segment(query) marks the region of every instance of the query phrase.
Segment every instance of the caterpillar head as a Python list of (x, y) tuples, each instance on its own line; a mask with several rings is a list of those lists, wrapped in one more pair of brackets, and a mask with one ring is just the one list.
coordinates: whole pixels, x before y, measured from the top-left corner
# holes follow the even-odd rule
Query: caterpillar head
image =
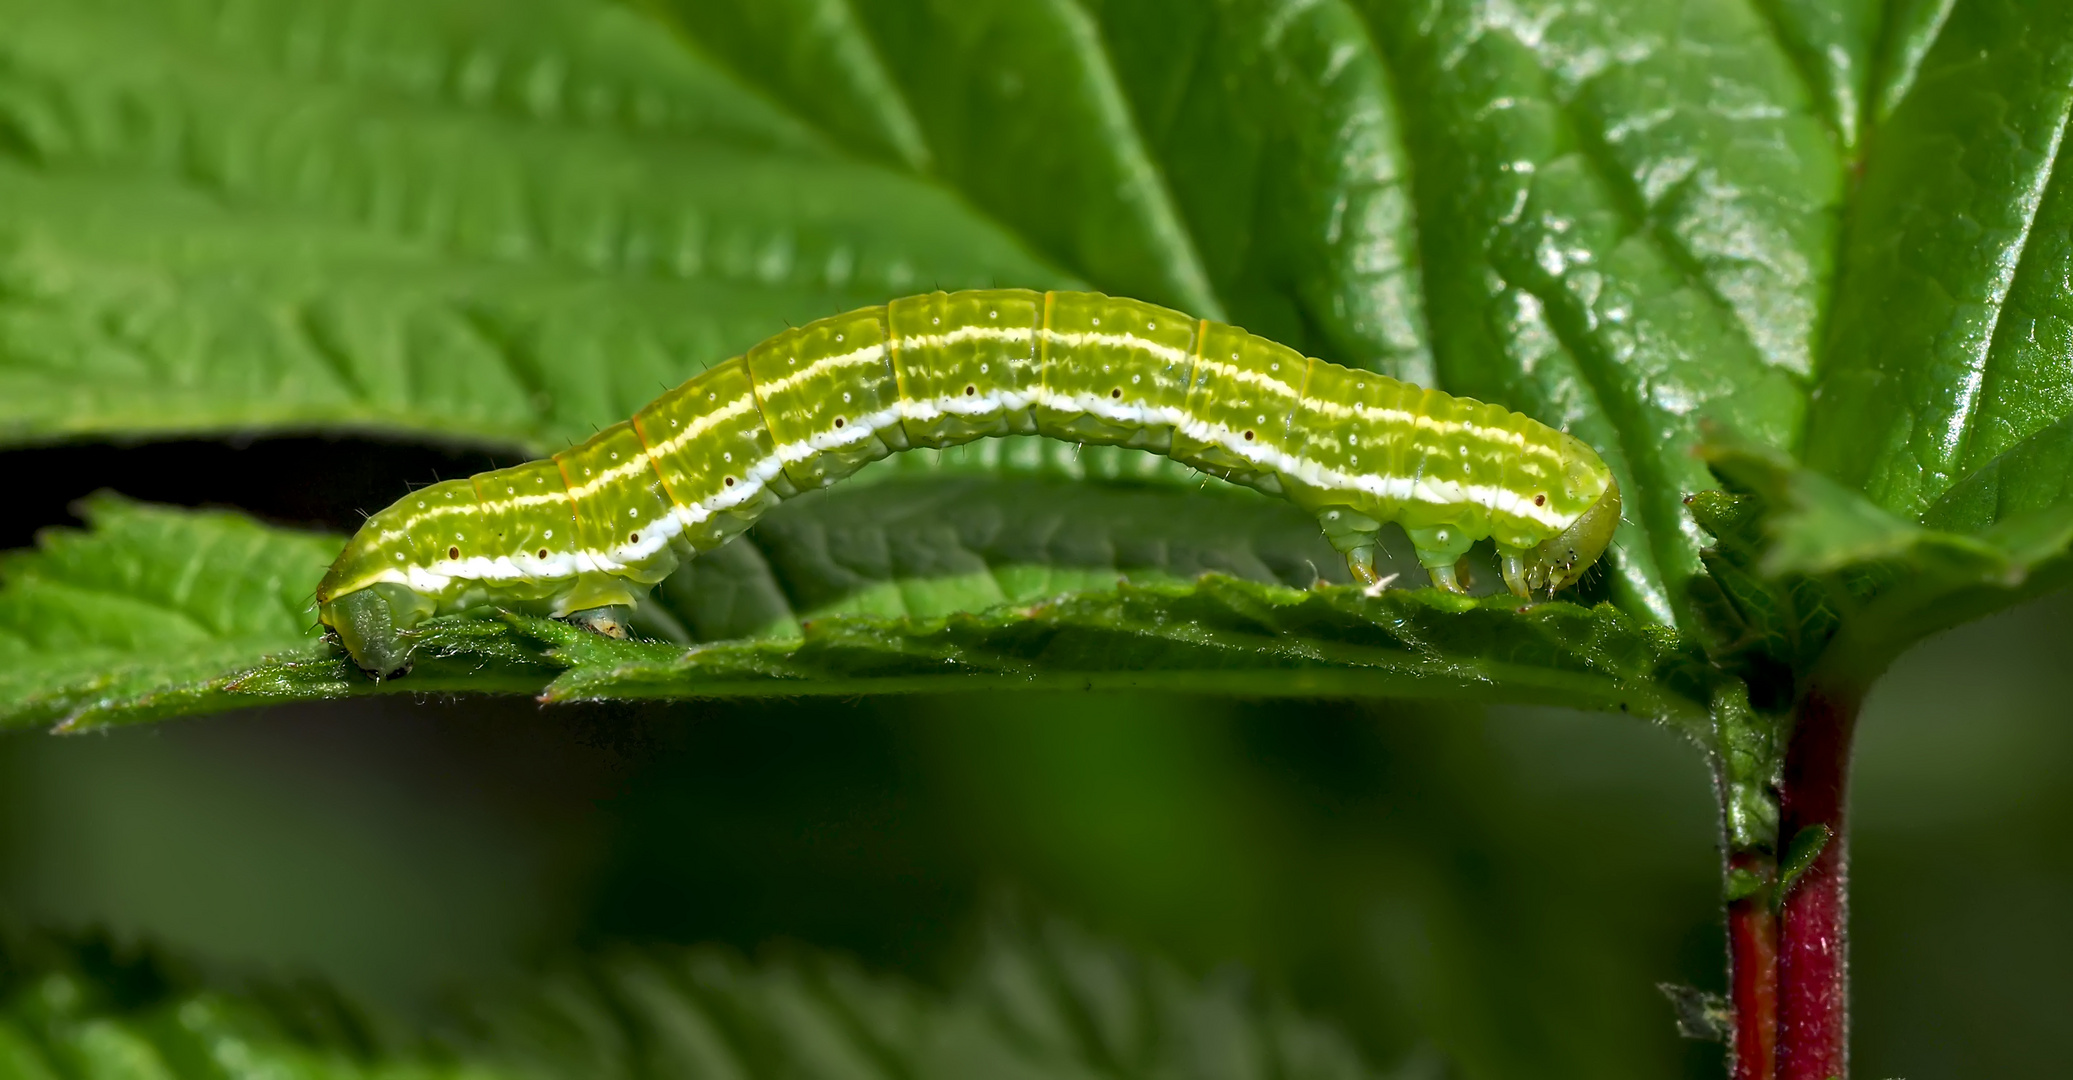
[(375, 587), (350, 592), (320, 605), (320, 619), (358, 666), (378, 680), (407, 673), (411, 666), (411, 646), (397, 627), (392, 605)]
[(1606, 488), (1600, 497), (1564, 531), (1526, 552), (1523, 561), (1523, 578), (1530, 594), (1552, 595), (1575, 582), (1602, 554), (1611, 541), (1621, 519), (1621, 493), (1617, 482), (1608, 477)]
[(357, 665), (377, 679), (392, 677), (410, 670), (412, 645), (405, 632), (433, 611), (433, 603), (401, 584), (388, 581), (369, 581), (381, 568), (384, 552), (370, 549), (360, 536), (354, 537), (317, 589), (318, 615), (328, 634), (344, 647)]

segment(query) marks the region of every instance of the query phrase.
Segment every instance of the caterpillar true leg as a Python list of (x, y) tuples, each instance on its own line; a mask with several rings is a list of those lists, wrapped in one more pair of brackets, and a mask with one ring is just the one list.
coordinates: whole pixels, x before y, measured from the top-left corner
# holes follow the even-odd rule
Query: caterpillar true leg
[(1516, 596), (1527, 597), (1531, 595), (1531, 587), (1528, 581), (1525, 566), (1525, 553), (1508, 547), (1500, 547), (1499, 551), (1503, 578), (1509, 590)]
[(1374, 567), (1383, 524), (1401, 525), (1438, 588), (1463, 591), (1459, 560), (1482, 539), (1497, 543), (1506, 585), (1518, 596), (1550, 595), (1572, 583), (1603, 554), (1619, 522), (1620, 490), (1601, 458), (1581, 441), (1516, 412), (1314, 359), (1236, 328), (1125, 299), (1090, 294), (1003, 289), (927, 294), (816, 321), (780, 334), (670, 390), (631, 418), (548, 460), (429, 486), (369, 518), (318, 586), (319, 616), (362, 668), (386, 678), (410, 667), (408, 631), (429, 616), (485, 605), (567, 619), (606, 634), (624, 633), (627, 615), (611, 608), (634, 603), (682, 560), (715, 549), (783, 499), (834, 483), (875, 459), (916, 446), (950, 447), (988, 436), (1032, 433), (1069, 442), (1118, 444), (1165, 454), (1197, 470), (1288, 499), (1314, 514), (1356, 581), (1373, 590), (1388, 582)]

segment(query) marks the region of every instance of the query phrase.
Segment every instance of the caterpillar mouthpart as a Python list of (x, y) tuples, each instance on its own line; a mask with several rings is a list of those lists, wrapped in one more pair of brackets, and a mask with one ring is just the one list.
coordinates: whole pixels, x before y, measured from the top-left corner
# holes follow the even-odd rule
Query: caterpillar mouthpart
[(1622, 496), (1616, 480), (1608, 479), (1606, 489), (1600, 497), (1565, 530), (1527, 552), (1524, 558), (1521, 576), (1526, 587), (1524, 593), (1508, 573), (1507, 581), (1518, 595), (1544, 594), (1549, 596), (1572, 584), (1598, 560), (1610, 543), (1621, 520)]
[(376, 588), (352, 591), (320, 605), (319, 617), (358, 665), (377, 679), (393, 678), (408, 673), (412, 664), (413, 645), (400, 634), (391, 604)]

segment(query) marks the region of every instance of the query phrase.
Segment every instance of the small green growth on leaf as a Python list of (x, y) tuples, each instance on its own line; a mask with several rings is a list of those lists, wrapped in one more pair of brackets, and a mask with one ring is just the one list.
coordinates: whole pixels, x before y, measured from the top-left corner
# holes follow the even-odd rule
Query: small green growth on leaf
[(1828, 825), (1816, 823), (1803, 828), (1794, 835), (1781, 862), (1779, 885), (1772, 899), (1773, 911), (1780, 911), (1799, 880), (1814, 864), (1833, 837), (1834, 832)]

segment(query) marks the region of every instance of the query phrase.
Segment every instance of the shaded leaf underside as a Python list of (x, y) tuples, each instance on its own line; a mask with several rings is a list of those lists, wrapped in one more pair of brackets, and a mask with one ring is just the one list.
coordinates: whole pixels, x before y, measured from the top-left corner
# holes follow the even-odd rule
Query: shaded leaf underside
[[(381, 692), (464, 690), (539, 693), (549, 699), (884, 692), (994, 685), (1023, 688), (1146, 687), (1259, 695), (1432, 694), (1550, 701), (1696, 723), (1687, 656), (1609, 608), (1556, 603), (1520, 608), (1509, 596), (1475, 601), (1426, 590), (1391, 590), (1372, 597), (1353, 587), (1294, 588), (1271, 582), (1277, 570), (1307, 582), (1309, 565), (1278, 567), (1259, 554), (1279, 548), (1251, 518), (1305, 529), (1300, 514), (1201, 514), (1192, 547), (1146, 542), (1127, 531), (1132, 514), (1187, 513), (1189, 500), (1157, 491), (1119, 494), (1140, 505), (1098, 515), (1115, 528), (1092, 534), (1057, 527), (1120, 493), (1057, 485), (1066, 508), (1017, 519), (1018, 508), (1039, 504), (1025, 487), (953, 489), (886, 481), (892, 491), (852, 497), (874, 511), (847, 517), (834, 497), (821, 514), (782, 514), (756, 543), (738, 542), (710, 569), (666, 584), (648, 618), (694, 643), (612, 640), (546, 618), (446, 616), (417, 633), (418, 666), (407, 678), (375, 684), (318, 634), (311, 620), (306, 568), (325, 564), (338, 540), (262, 527), (236, 515), (168, 510), (103, 498), (87, 506), (93, 532), (48, 534), (45, 548), (0, 565), (0, 726), (61, 723), (73, 729), (184, 713)], [(886, 503), (932, 506), (948, 497), (964, 504), (954, 515), (928, 514), (933, 537), (873, 520)], [(846, 538), (844, 559), (827, 557), (829, 537)], [(773, 574), (794, 559), (818, 569)], [(1217, 534), (1218, 523), (1237, 521), (1245, 532)]]

